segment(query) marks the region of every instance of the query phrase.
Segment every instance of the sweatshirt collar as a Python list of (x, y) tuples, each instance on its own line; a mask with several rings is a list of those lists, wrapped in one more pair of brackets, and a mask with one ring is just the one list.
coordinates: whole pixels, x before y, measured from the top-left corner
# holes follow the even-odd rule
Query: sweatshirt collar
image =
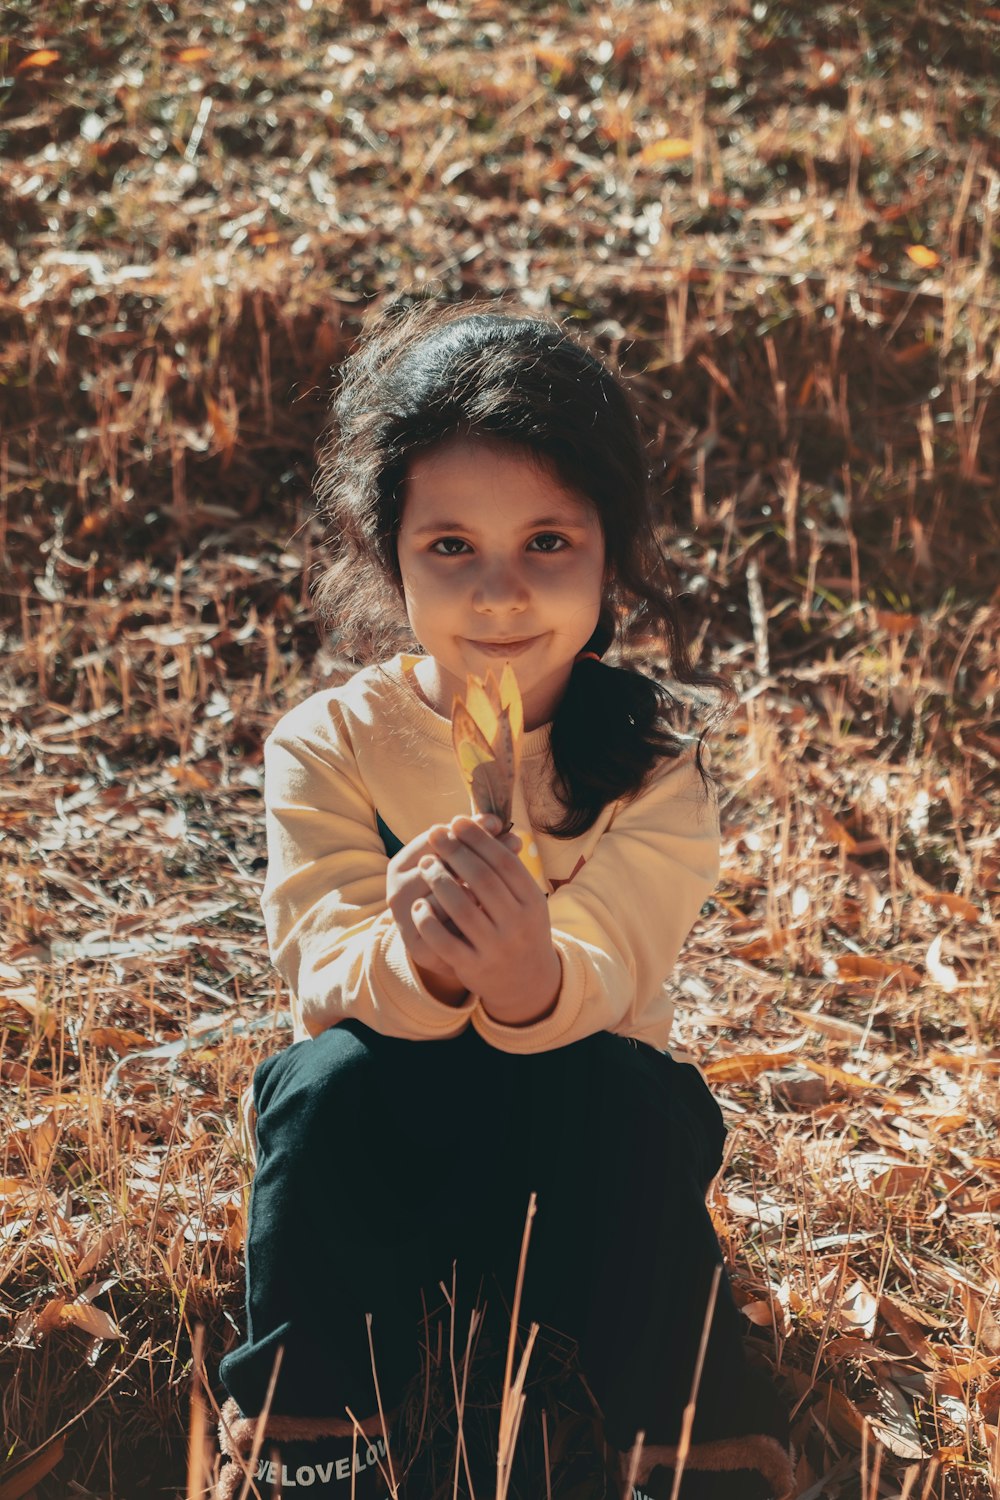
[[(413, 672), (414, 667), (421, 658), (417, 653), (400, 652), (383, 664), (383, 669), (394, 683), (405, 691), (410, 711), (428, 737), (437, 742), (452, 747), (453, 743), (451, 720), (440, 715), (426, 702), (419, 692)], [(544, 753), (550, 748), (551, 720), (522, 735), (521, 758), (527, 758)]]

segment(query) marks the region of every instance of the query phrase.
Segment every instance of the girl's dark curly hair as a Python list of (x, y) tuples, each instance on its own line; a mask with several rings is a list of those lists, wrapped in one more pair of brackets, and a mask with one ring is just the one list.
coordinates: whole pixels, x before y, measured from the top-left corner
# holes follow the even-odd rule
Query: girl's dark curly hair
[[(672, 678), (697, 690), (711, 687), (724, 700), (708, 724), (728, 715), (739, 697), (723, 677), (700, 672), (690, 664), (671, 568), (656, 538), (651, 488), (638, 416), (620, 375), (555, 322), (502, 299), (477, 298), (453, 305), (410, 291), (390, 301), (366, 327), (354, 352), (343, 362), (318, 455), (315, 494), (321, 517), (329, 523), (332, 558), (311, 589), (317, 621), (353, 660), (380, 661), (400, 650), (420, 650), (407, 620), (396, 541), (402, 518), (409, 461), (415, 454), (456, 435), (506, 443), (539, 461), (568, 489), (590, 499), (600, 517), (605, 543), (605, 597), (594, 633), (583, 649), (602, 656), (617, 641), (619, 660), (632, 628), (664, 640)], [(637, 796), (661, 758), (676, 758), (686, 746), (667, 721), (677, 699), (656, 680), (632, 668), (587, 658), (576, 663), (552, 723), (550, 742), (557, 792), (567, 815), (546, 832), (568, 840), (589, 829), (607, 802)], [(703, 734), (694, 759), (707, 788), (711, 784), (701, 757)]]

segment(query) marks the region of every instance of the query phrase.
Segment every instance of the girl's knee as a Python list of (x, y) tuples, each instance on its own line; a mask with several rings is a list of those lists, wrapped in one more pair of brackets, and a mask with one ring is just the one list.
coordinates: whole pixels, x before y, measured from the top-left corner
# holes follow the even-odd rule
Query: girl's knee
[(293, 1113), (324, 1116), (332, 1109), (364, 1097), (369, 1090), (366, 1085), (377, 1064), (376, 1035), (358, 1023), (330, 1028), (313, 1038), (298, 1042), (264, 1059), (255, 1071), (253, 1083), (254, 1102), (259, 1116)]

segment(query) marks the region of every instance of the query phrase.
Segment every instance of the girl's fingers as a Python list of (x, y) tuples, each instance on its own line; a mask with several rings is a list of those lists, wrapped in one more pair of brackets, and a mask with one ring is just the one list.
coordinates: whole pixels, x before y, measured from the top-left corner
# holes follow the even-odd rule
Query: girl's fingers
[[(469, 817), (456, 817), (452, 822), (449, 838), (457, 851), (455, 858), (462, 858), (461, 851), (468, 850), (480, 864), (487, 867), (496, 883), (494, 887), (498, 900), (501, 892), (509, 899), (524, 903), (537, 887), (532, 877), (513, 849), (484, 830)], [(441, 841), (436, 834), (431, 840), (432, 847), (437, 848)], [(446, 856), (448, 863), (452, 862), (450, 845)]]
[[(481, 907), (496, 921), (502, 920), (505, 908), (511, 901), (510, 893), (496, 873), (477, 853), (457, 839), (454, 835), (435, 836), (432, 843), (439, 865), (465, 886)], [(421, 860), (419, 868), (426, 880), (427, 865)], [(434, 856), (424, 856), (430, 860)]]
[(442, 911), (456, 923), (463, 937), (475, 927), (476, 920), (486, 916), (472, 893), (466, 890), (452, 874), (436, 859), (426, 856), (421, 859), (419, 867), (428, 888)]
[(429, 901), (422, 897), (412, 906), (411, 917), (420, 939), (435, 955), (453, 968), (460, 979), (458, 968), (464, 955), (468, 955), (471, 946), (461, 933), (454, 937), (435, 913)]

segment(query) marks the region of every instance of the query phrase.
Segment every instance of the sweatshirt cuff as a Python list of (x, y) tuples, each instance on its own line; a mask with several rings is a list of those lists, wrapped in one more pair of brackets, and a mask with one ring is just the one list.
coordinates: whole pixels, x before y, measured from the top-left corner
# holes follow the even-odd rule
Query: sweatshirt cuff
[(473, 1027), (483, 1039), (496, 1049), (511, 1053), (535, 1053), (550, 1050), (561, 1045), (574, 1031), (582, 1009), (586, 982), (586, 967), (582, 957), (571, 949), (563, 949), (553, 933), (553, 942), (560, 959), (562, 977), (554, 1011), (543, 1019), (527, 1025), (507, 1025), (489, 1016), (478, 996), (472, 1016)]
[(387, 913), (382, 941), (375, 946), (372, 970), (373, 992), (384, 996), (387, 1005), (401, 1013), (416, 1029), (428, 1036), (450, 1037), (460, 1033), (474, 1014), (477, 1003), (476, 997), (470, 994), (462, 1004), (449, 1005), (432, 994), (423, 983), (414, 969), (400, 930), (391, 913)]

